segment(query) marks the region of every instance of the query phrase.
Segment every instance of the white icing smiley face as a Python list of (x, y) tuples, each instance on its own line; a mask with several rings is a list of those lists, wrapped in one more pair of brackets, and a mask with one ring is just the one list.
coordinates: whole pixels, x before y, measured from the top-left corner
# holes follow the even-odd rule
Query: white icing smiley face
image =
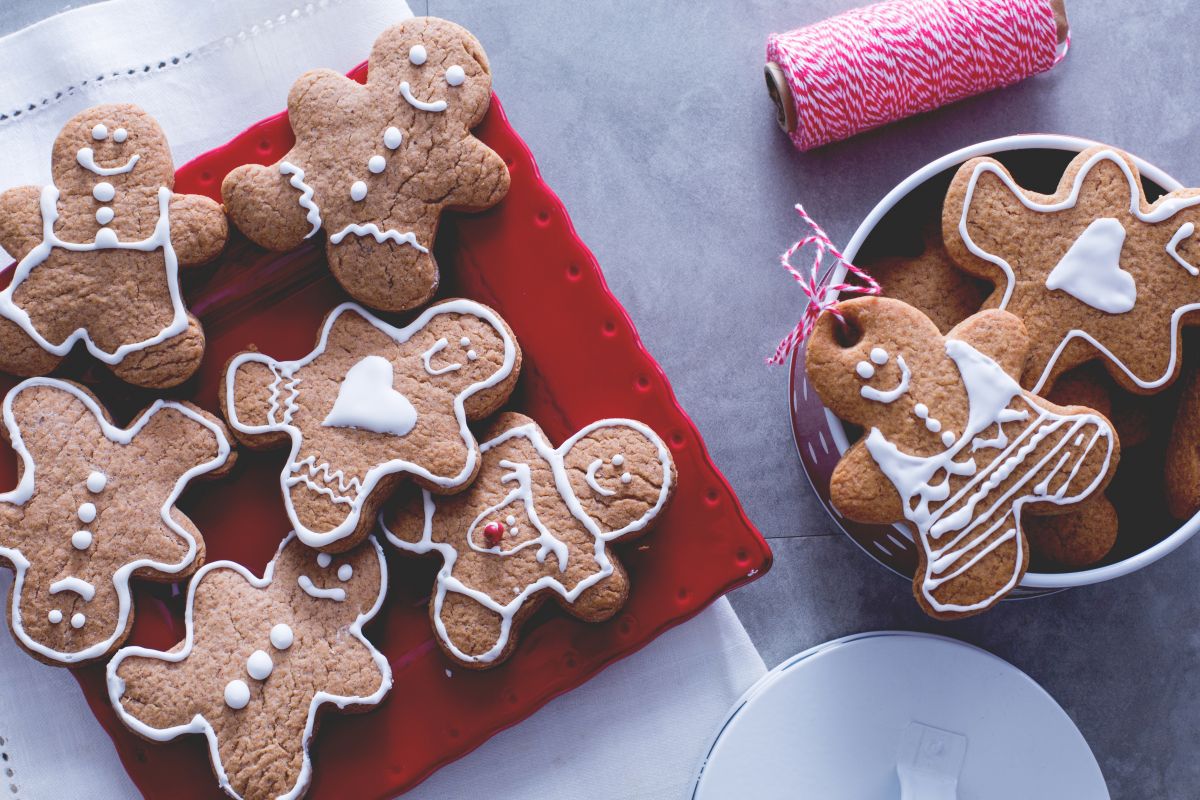
[[(597, 475), (600, 470), (605, 468), (605, 460), (597, 458), (590, 463), (586, 473), (586, 480), (589, 486), (593, 491), (602, 496), (613, 496), (618, 493), (614, 490), (605, 488), (597, 480)], [(631, 483), (632, 479), (631, 473), (623, 469), (625, 462), (624, 454), (616, 453), (609, 460), (613, 474), (619, 473), (619, 479), (622, 484), (627, 485)]]
[[(331, 600), (343, 603), (346, 599), (346, 589), (337, 586), (326, 588), (317, 586), (309, 576), (303, 574), (298, 577), (298, 584), (305, 593), (314, 598)], [(350, 581), (354, 573), (353, 566), (347, 562), (338, 565), (335, 573), (337, 580), (343, 583)], [(318, 553), (316, 560), (316, 565), (319, 569), (328, 571), (333, 564), (333, 556), (327, 553)]]
[[(457, 349), (452, 346), (449, 339), (444, 337), (439, 339), (425, 351), (421, 355), (422, 363), (426, 373), (435, 377), (453, 372), (463, 368), (462, 358), (469, 362), (475, 362), (480, 357), (469, 336), (462, 336), (457, 341)], [(439, 355), (443, 362), (440, 366), (436, 366), (432, 363), (432, 359)]]
[[(399, 86), (399, 93), (410, 105), (419, 110), (435, 113), (444, 112), (448, 106), (446, 99), (434, 100), (422, 100), (416, 97), (413, 93), (411, 85), (408, 81), (402, 81)], [(467, 81), (466, 70), (460, 64), (452, 64), (445, 69), (443, 77), (448, 87), (455, 88), (460, 87)], [(419, 43), (411, 47), (409, 51), (409, 62), (415, 67), (422, 68), (428, 61), (428, 53), (425, 47)]]

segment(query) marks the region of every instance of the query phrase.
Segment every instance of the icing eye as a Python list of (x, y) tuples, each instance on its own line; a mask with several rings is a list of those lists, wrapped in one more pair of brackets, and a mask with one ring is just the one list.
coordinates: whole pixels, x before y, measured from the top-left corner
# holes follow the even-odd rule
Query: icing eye
[(113, 141), (117, 143), (121, 143), (125, 142), (128, 136), (127, 131), (123, 128), (117, 128), (113, 133)]
[(474, 361), (478, 359), (478, 355), (476, 351), (472, 349), (467, 351), (467, 357), (469, 361)]
[(343, 564), (338, 568), (337, 575), (338, 579), (343, 582), (349, 581), (353, 574), (353, 567), (349, 564)]
[(91, 134), (92, 138), (97, 141), (102, 141), (106, 139), (108, 135), (107, 127), (103, 124), (98, 124), (93, 127)]
[(471, 341), (469, 337), (464, 336), (460, 340), (460, 346), (466, 348), (470, 348)]
[(319, 553), (317, 556), (317, 563), (320, 568), (327, 568), (331, 564), (332, 556), (327, 553)]
[(625, 460), (623, 455), (618, 453), (613, 455), (611, 462), (614, 466), (620, 467), (624, 464)]
[(867, 380), (874, 376), (875, 370), (871, 364), (865, 361), (859, 361), (856, 367), (856, 371), (860, 378)]
[(423, 45), (418, 44), (411, 47), (409, 53), (409, 59), (412, 64), (416, 66), (422, 66), (427, 60), (427, 52)]
[(452, 65), (446, 70), (445, 77), (446, 81), (450, 86), (455, 87), (462, 85), (465, 81), (466, 77), (464, 69), (458, 65)]

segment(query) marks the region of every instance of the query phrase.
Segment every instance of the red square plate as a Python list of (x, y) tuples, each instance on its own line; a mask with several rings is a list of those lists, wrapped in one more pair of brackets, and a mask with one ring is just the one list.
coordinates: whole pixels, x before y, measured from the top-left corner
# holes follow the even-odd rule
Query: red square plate
[[(314, 797), (391, 798), (453, 760), (696, 613), (724, 593), (767, 571), (772, 554), (709, 457), (695, 427), (676, 402), (665, 376), (643, 347), (631, 322), (607, 288), (594, 257), (578, 239), (563, 206), (541, 179), (532, 157), (496, 101), (476, 134), (507, 161), (512, 175), (511, 193), (487, 213), (447, 217), (437, 244), (445, 296), (463, 295), (487, 303), (502, 314), (516, 333), (525, 357), (522, 379), (510, 405), (536, 418), (556, 442), (598, 417), (634, 417), (654, 427), (671, 447), (679, 475), (677, 495), (649, 537), (618, 551), (632, 576), (633, 591), (626, 607), (612, 622), (594, 625), (576, 622), (547, 604), (525, 629), (520, 646), (506, 664), (485, 673), (460, 669), (444, 658), (433, 638), (426, 605), (438, 564), (389, 554), (390, 585), (386, 606), (365, 631), (390, 660), (395, 688), (378, 708), (365, 715), (325, 715), (313, 745)], [(310, 351), (321, 318), (346, 297), (327, 272), (320, 243), (283, 255), (263, 252), (236, 234), (218, 265), (184, 275), (190, 308), (205, 322), (209, 350), (199, 375), (175, 393), (216, 412), (218, 380), (228, 357), (252, 344), (280, 359), (297, 357)], [(204, 533), (209, 560), (233, 559), (260, 573), (289, 527), (277, 491), (282, 454), (242, 452), (230, 478), (192, 487), (180, 504)], [(74, 671), (93, 710), (110, 735), (133, 781), (149, 797), (220, 797), (202, 737), (191, 735), (163, 745), (143, 742), (118, 722), (107, 700), (102, 665)], [(178, 170), (176, 189), (218, 198), (223, 175), (242, 162), (273, 163), (294, 141), (285, 113), (259, 123)], [(136, 591), (137, 616), (130, 642), (164, 649), (184, 637), (180, 586), (141, 584)], [(84, 359), (66, 363), (62, 372), (91, 384), (121, 423), (150, 401), (150, 394), (122, 386)], [(16, 483), (11, 453), (0, 480)], [(350, 76), (364, 81), (367, 68), (361, 64)]]

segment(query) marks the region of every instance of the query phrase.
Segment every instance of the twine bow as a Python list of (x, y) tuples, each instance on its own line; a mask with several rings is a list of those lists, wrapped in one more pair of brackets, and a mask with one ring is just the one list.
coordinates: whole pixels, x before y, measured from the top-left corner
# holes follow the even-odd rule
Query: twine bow
[[(782, 365), (798, 345), (810, 335), (820, 314), (827, 310), (843, 323), (845, 318), (837, 307), (837, 296), (843, 292), (874, 296), (882, 294), (881, 285), (866, 272), (848, 261), (834, 245), (822, 228), (806, 213), (802, 205), (798, 204), (794, 207), (801, 218), (811, 229), (812, 233), (793, 244), (780, 258), (782, 266), (793, 276), (809, 299), (803, 315), (793, 330), (780, 342), (773, 355), (766, 360), (769, 365)], [(791, 257), (809, 244), (815, 245), (815, 253), (810, 271), (806, 274), (791, 263)], [(846, 283), (829, 284), (825, 281), (838, 264), (842, 266), (866, 285)], [(823, 275), (823, 262), (827, 252), (837, 260)]]

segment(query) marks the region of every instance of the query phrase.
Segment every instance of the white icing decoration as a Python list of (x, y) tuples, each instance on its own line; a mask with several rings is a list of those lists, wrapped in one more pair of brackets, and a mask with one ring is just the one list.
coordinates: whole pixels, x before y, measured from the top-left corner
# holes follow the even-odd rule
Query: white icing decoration
[(512, 526), (516, 524), (516, 519), (514, 515), (509, 515), (506, 519), (506, 523), (508, 526)]
[(596, 472), (603, 466), (603, 459), (596, 459), (590, 463), (586, 473), (585, 479), (590, 488), (599, 495), (606, 496), (614, 496), (617, 491), (604, 488), (598, 483), (595, 476)]
[(76, 612), (72, 617), (70, 621), (71, 626), (76, 629), (82, 628), (86, 623), (86, 616), (81, 612)]
[(870, 352), (869, 356), (872, 362), (881, 366), (886, 364), (889, 358), (888, 352), (884, 349), (880, 347), (874, 347)]
[(102, 206), (96, 210), (95, 215), (98, 224), (102, 225), (106, 225), (111, 222), (114, 217), (114, 212), (112, 208), (107, 206)]
[(97, 175), (107, 177), (124, 174), (131, 172), (139, 161), (139, 154), (132, 154), (127, 162), (121, 166), (107, 168), (101, 167), (94, 161), (94, 150), (90, 147), (83, 147), (78, 150), (76, 159), (78, 164), (85, 169)]
[[(945, 353), (956, 362), (968, 400), (968, 419), (961, 437), (944, 451), (930, 456), (915, 456), (902, 452), (873, 427), (866, 440), (868, 452), (901, 495), (906, 519), (917, 528), (919, 541), (926, 553), (926, 569), (921, 584), (922, 597), (938, 612), (967, 612), (984, 608), (1016, 585), (1023, 557), (1019, 525), (1021, 508), (1028, 502), (1045, 501), (1065, 506), (1087, 497), (1107, 474), (1115, 437), (1104, 418), (1092, 414), (1060, 415), (1029, 403), (1020, 387), (999, 365), (966, 343), (951, 339), (945, 343)], [(939, 586), (959, 576), (1000, 545), (1014, 539), (1017, 547), (1013, 575), (996, 593), (969, 606), (941, 602), (933, 595)], [(1096, 429), (1083, 452), (1075, 454), (1077, 461), (1056, 493), (1035, 492), (1014, 497), (1053, 459), (1062, 459), (1060, 453), (1087, 425)], [(1090, 485), (1069, 496), (1071, 484), (1088, 454), (1101, 437), (1108, 441), (1105, 461)], [(1011, 444), (1005, 437), (993, 444), (974, 437), (995, 427), (1018, 420), (1028, 423)], [(1040, 443), (1066, 426), (1070, 430), (1034, 465), (1025, 461)], [(1002, 450), (982, 466), (965, 449), (973, 441), (973, 452), (989, 445)], [(994, 491), (1020, 468), (1026, 471), (998, 498)], [(951, 497), (951, 475), (970, 478)], [(998, 520), (992, 515), (1011, 499), (1011, 505)], [(1064, 458), (1054, 473), (1067, 462)], [(941, 475), (939, 483), (930, 482)]]
[(934, 418), (928, 418), (925, 422), (926, 428), (935, 434), (941, 430), (941, 425), (940, 421)]
[(344, 589), (340, 588), (322, 588), (315, 586), (311, 579), (305, 575), (301, 575), (298, 579), (298, 584), (305, 593), (312, 597), (319, 599), (330, 599), (340, 603), (346, 599), (346, 593)]
[(616, 454), (611, 458), (611, 463), (615, 466), (619, 467), (623, 465), (625, 460), (624, 456), (621, 454)]
[(942, 433), (942, 441), (944, 446), (949, 447), (956, 441), (956, 437), (953, 432), (947, 431)]
[[(110, 182), (101, 181), (94, 186), (92, 192), (94, 199), (103, 202), (110, 202), (115, 196), (115, 189)], [(43, 223), (46, 217), (45, 208), (45, 188), (43, 194), (42, 208), (43, 214)], [(55, 199), (57, 202), (57, 190), (55, 186)], [(53, 213), (57, 219), (57, 209)], [(53, 187), (45, 187), (48, 189)]]
[(107, 485), (107, 477), (103, 472), (102, 471), (91, 471), (86, 481), (86, 486), (89, 492), (96, 493), (102, 492)]
[[(198, 714), (184, 724), (162, 729), (151, 727), (127, 712), (120, 701), (125, 692), (125, 682), (116, 672), (126, 657), (152, 658), (171, 663), (181, 662), (191, 654), (194, 644), (193, 619), (196, 589), (204, 576), (214, 569), (233, 569), (256, 588), (263, 588), (271, 583), (279, 554), (296, 535), (291, 532), (281, 544), (275, 558), (268, 565), (262, 578), (257, 578), (241, 565), (230, 561), (210, 562), (200, 569), (189, 583), (185, 616), (186, 637), (181, 646), (171, 651), (160, 651), (138, 646), (130, 646), (119, 649), (106, 667), (106, 683), (110, 702), (122, 722), (140, 736), (155, 741), (167, 741), (182, 735), (203, 733), (207, 740), (211, 762), (221, 788), (229, 794), (234, 794), (222, 761), (215, 731), (210, 722)], [(360, 613), (346, 631), (366, 648), (381, 674), (381, 686), (368, 696), (347, 696), (318, 691), (309, 704), (302, 740), (303, 760), (295, 785), (280, 796), (278, 800), (297, 800), (310, 784), (312, 768), (309, 747), (314, 730), (317, 711), (323, 704), (332, 703), (339, 708), (378, 704), (392, 687), (392, 674), (388, 659), (362, 634), (362, 627), (376, 615), (383, 604), (387, 587), (387, 566), (382, 550), (373, 536), (367, 536), (379, 562), (380, 580), (377, 598), (372, 607)], [(286, 624), (280, 623), (272, 628), (271, 639), (274, 646), (285, 649), (292, 644), (292, 632)]]
[(52, 609), (48, 615), (48, 619), (51, 624), (60, 624), (63, 619), (63, 614), (61, 610), (57, 609)]
[(235, 679), (226, 684), (224, 691), (224, 698), (226, 705), (235, 710), (240, 710), (244, 708), (248, 705), (250, 698), (250, 693), (248, 685), (242, 679)]
[[(473, 444), (475, 440), (468, 426), (464, 404), (467, 398), (499, 384), (511, 375), (516, 363), (516, 345), (500, 317), (487, 307), (466, 299), (453, 299), (425, 309), (416, 319), (402, 328), (395, 327), (375, 317), (356, 304), (346, 303), (337, 307), (326, 317), (317, 346), (308, 355), (296, 361), (280, 362), (256, 352), (241, 353), (232, 359), (226, 371), (225, 392), (229, 423), (234, 429), (247, 434), (287, 432), (293, 442), (287, 464), (281, 472), (280, 481), (286, 508), (300, 539), (311, 547), (324, 547), (347, 536), (355, 529), (365, 499), (381, 479), (389, 475), (402, 472), (446, 489), (461, 487), (474, 476), (478, 454)], [(353, 477), (346, 482), (340, 470), (330, 472), (328, 465), (315, 466), (315, 458), (311, 456), (297, 462), (303, 443), (303, 433), (286, 418), (281, 422), (275, 418), (276, 402), (274, 393), (266, 425), (252, 425), (242, 422), (237, 415), (235, 397), (235, 376), (240, 365), (250, 361), (267, 364), (280, 376), (291, 377), (299, 369), (309, 364), (326, 350), (330, 332), (340, 316), (346, 313), (355, 313), (399, 344), (407, 343), (415, 333), (424, 329), (434, 317), (444, 314), (459, 314), (473, 316), (490, 326), (503, 345), (503, 359), (493, 372), (459, 391), (452, 401), (461, 439), (467, 450), (467, 456), (460, 471), (453, 475), (435, 475), (423, 466), (398, 458), (372, 467), (363, 478)], [(306, 467), (310, 475), (322, 471), (327, 479), (337, 478), (342, 491), (352, 487), (356, 490), (355, 498), (341, 498), (353, 508), (345, 521), (330, 531), (318, 532), (306, 528), (297, 518), (289, 491), (290, 486), (307, 479), (298, 473)]]
[(416, 424), (418, 415), (416, 409), (404, 394), (394, 389), (394, 374), (392, 364), (384, 357), (372, 355), (363, 358), (350, 368), (339, 387), (338, 395), (332, 409), (321, 425), (328, 427), (347, 427), (397, 436), (406, 436)]
[(420, 100), (413, 95), (410, 84), (406, 81), (402, 81), (399, 87), (401, 96), (413, 107), (423, 111), (439, 113), (445, 111), (447, 107), (446, 100), (426, 101)]
[(373, 174), (378, 174), (383, 172), (386, 167), (386, 159), (381, 155), (377, 155), (370, 156), (367, 166), (368, 170)]
[(100, 123), (94, 126), (91, 132), (92, 138), (97, 141), (102, 141), (106, 139), (108, 135), (107, 127), (104, 124)]
[(914, 405), (914, 415), (921, 419), (925, 419), (928, 415), (929, 411), (926, 405), (922, 403), (918, 403)]
[(391, 241), (397, 244), (409, 244), (422, 253), (429, 253), (428, 249), (419, 243), (414, 232), (401, 233), (392, 229), (381, 231), (376, 223), (371, 222), (364, 225), (352, 223), (329, 237), (329, 241), (334, 245), (338, 244), (348, 235), (352, 234), (360, 237), (370, 235), (379, 243), (386, 241)]
[[(59, 190), (51, 184), (42, 190), (40, 203), (43, 226), (43, 240), (20, 261), (14, 270), (10, 285), (0, 293), (0, 315), (18, 325), (44, 350), (58, 356), (65, 356), (78, 341), (84, 341), (89, 353), (108, 365), (119, 364), (128, 354), (160, 343), (185, 331), (189, 322), (179, 287), (177, 258), (171, 245), (168, 212), (171, 191), (164, 186), (158, 189), (159, 217), (153, 233), (146, 239), (133, 242), (119, 242), (111, 230), (101, 228), (94, 243), (74, 243), (60, 240), (54, 230), (58, 217), (57, 205)], [(93, 341), (85, 328), (79, 328), (57, 345), (49, 343), (34, 327), (27, 312), (13, 303), (13, 294), (33, 270), (46, 260), (54, 247), (74, 252), (84, 252), (107, 248), (147, 252), (162, 249), (174, 319), (161, 331), (145, 341), (120, 345), (112, 354), (101, 350)], [(107, 200), (112, 198), (112, 186), (102, 182), (94, 188), (93, 194), (103, 200), (98, 193), (102, 186), (108, 187)], [(101, 242), (101, 233), (111, 235), (112, 239)]]
[(466, 348), (470, 346), (471, 342), (470, 337), (464, 336), (460, 338), (459, 343), (461, 347)]
[(247, 658), (246, 668), (247, 672), (253, 679), (261, 681), (269, 677), (273, 670), (273, 662), (269, 654), (262, 650), (256, 650)]
[(896, 362), (901, 372), (901, 380), (895, 387), (889, 390), (883, 391), (871, 386), (863, 386), (860, 390), (862, 396), (870, 400), (883, 403), (892, 403), (908, 391), (910, 383), (911, 373), (902, 356), (897, 356)]
[(466, 77), (465, 72), (462, 66), (456, 64), (449, 67), (445, 73), (445, 79), (448, 85), (455, 87), (461, 86), (465, 81)]
[(1131, 274), (1120, 267), (1120, 257), (1127, 232), (1116, 218), (1102, 218), (1093, 221), (1075, 241), (1047, 277), (1045, 284), (1048, 290), (1062, 290), (1089, 306), (1110, 314), (1126, 313), (1135, 306), (1137, 296), (1135, 280)]
[[(1181, 211), (1200, 204), (1200, 195), (1184, 197), (1164, 197), (1152, 204), (1148, 213), (1141, 208), (1141, 187), (1127, 162), (1113, 150), (1101, 150), (1089, 158), (1077, 173), (1068, 198), (1058, 203), (1042, 204), (1030, 199), (1003, 169), (993, 162), (981, 161), (974, 170), (965, 191), (962, 214), (958, 227), (960, 237), (968, 250), (978, 257), (1000, 268), (1006, 277), (1006, 285), (999, 308), (1006, 309), (1015, 287), (1015, 273), (1010, 264), (1002, 257), (988, 253), (973, 241), (967, 228), (967, 220), (978, 178), (985, 172), (992, 172), (1026, 208), (1038, 212), (1049, 213), (1072, 208), (1077, 204), (1082, 185), (1091, 169), (1101, 161), (1110, 161), (1117, 165), (1126, 177), (1130, 199), (1130, 213), (1142, 222), (1153, 223), (1165, 221)], [(1072, 339), (1079, 338), (1091, 344), (1113, 363), (1135, 384), (1146, 389), (1160, 388), (1175, 374), (1178, 355), (1179, 321), (1182, 316), (1200, 308), (1199, 301), (1174, 309), (1171, 318), (1170, 358), (1162, 375), (1155, 379), (1147, 380), (1137, 376), (1105, 346), (1089, 333), (1078, 329), (1071, 330), (1056, 347), (1032, 391), (1036, 395), (1045, 386), (1061, 354)]]
[(383, 140), (386, 147), (391, 150), (397, 149), (402, 142), (403, 138), (402, 132), (396, 126), (390, 126), (385, 130)]
[(305, 235), (305, 239), (312, 237), (323, 225), (319, 207), (313, 199), (314, 195), (314, 188), (305, 182), (305, 170), (287, 161), (281, 161), (279, 167), (281, 174), (291, 176), (288, 181), (291, 186), (301, 192), (298, 202), (302, 209), (306, 210), (306, 220), (310, 225), (310, 231)]
[(620, 480), (622, 484), (627, 484), (631, 483), (632, 477), (629, 472), (625, 472), (620, 476)]
[(338, 568), (337, 575), (338, 579), (345, 582), (349, 581), (353, 575), (353, 565), (346, 563), (348, 564), (343, 564)]
[(365, 182), (360, 180), (355, 180), (350, 187), (350, 196), (353, 201), (358, 202), (364, 200), (367, 194), (367, 186)]
[[(136, 570), (147, 568), (166, 573), (178, 573), (193, 564), (197, 553), (197, 544), (192, 534), (178, 523), (171, 511), (177, 499), (192, 478), (219, 468), (229, 458), (230, 448), (222, 427), (185, 405), (171, 401), (157, 400), (128, 428), (122, 429), (111, 424), (93, 397), (73, 384), (46, 377), (26, 379), (7, 394), (3, 402), (3, 417), (11, 444), (21, 463), (20, 480), (16, 488), (0, 496), (0, 503), (23, 505), (29, 501), (35, 491), (37, 467), (24, 442), (13, 412), (13, 402), (20, 393), (32, 387), (50, 387), (73, 395), (92, 413), (96, 425), (109, 441), (127, 446), (161, 409), (170, 408), (212, 432), (218, 444), (218, 453), (212, 460), (193, 467), (180, 476), (161, 508), (161, 517), (168, 530), (179, 536), (188, 546), (179, 563), (163, 563), (145, 557), (119, 566), (111, 578), (119, 601), (111, 635), (79, 651), (67, 653), (53, 650), (30, 637), (23, 627), (20, 607), (25, 576), (31, 564), (19, 549), (0, 546), (0, 556), (12, 563), (15, 573), (11, 594), (10, 628), (26, 648), (55, 662), (69, 664), (93, 660), (107, 654), (126, 629), (132, 602), (128, 582)], [(66, 579), (53, 585), (65, 590), (75, 591), (89, 601), (95, 587), (77, 579)]]
[(128, 134), (126, 129), (118, 127), (113, 133), (113, 141), (117, 143), (123, 143), (127, 140)]
[(89, 602), (94, 598), (96, 590), (94, 586), (89, 582), (74, 576), (70, 576), (52, 583), (49, 588), (49, 594), (56, 594), (69, 591), (77, 594), (81, 596), (85, 602)]
[[(555, 577), (547, 575), (521, 589), (514, 586), (514, 598), (503, 605), (489, 595), (466, 585), (451, 574), (459, 554), (450, 544), (434, 541), (432, 524), (436, 509), (434, 496), (423, 488), (424, 526), (421, 539), (414, 543), (395, 536), (380, 516), (380, 523), (389, 541), (400, 549), (416, 553), (438, 552), (444, 560), (438, 575), (432, 615), (438, 636), (454, 656), (462, 661), (488, 663), (496, 660), (507, 645), (514, 617), (528, 597), (550, 588), (571, 604), (586, 590), (613, 573), (614, 567), (608, 555), (606, 544), (624, 535), (644, 529), (658, 514), (670, 494), (672, 461), (665, 443), (648, 427), (637, 421), (625, 419), (605, 419), (586, 426), (556, 448), (549, 444), (534, 423), (515, 427), (480, 445), (480, 451), (485, 453), (510, 439), (521, 438), (527, 439), (551, 468), (557, 490), (571, 513), (595, 539), (594, 558), (600, 570), (580, 580), (570, 591)], [(620, 529), (604, 532), (596, 521), (587, 515), (572, 488), (563, 457), (578, 442), (600, 428), (631, 427), (649, 439), (655, 445), (663, 472), (663, 484), (655, 504), (640, 518)], [(516, 487), (494, 507), (485, 510), (472, 522), (466, 538), (472, 550), (509, 556), (526, 548), (536, 547), (539, 562), (552, 552), (558, 557), (560, 572), (566, 571), (568, 550), (541, 522), (534, 505), (529, 465), (502, 460), (498, 465), (510, 471), (502, 476), (502, 483), (516, 482)], [(440, 615), (447, 592), (464, 594), (501, 616), (501, 628), (497, 643), (485, 653), (472, 656), (459, 650), (451, 640)], [(508, 550), (480, 547), (474, 540), (474, 531), (497, 511), (519, 500), (523, 504), (526, 516), (539, 535)]]
[(467, 355), (468, 361), (474, 361), (478, 359), (478, 355), (476, 351), (472, 349), (473, 350), (468, 350)]
[(423, 65), (427, 59), (427, 53), (426, 48), (422, 45), (418, 44), (411, 47), (409, 53), (409, 59), (411, 64), (418, 66)]
[(86, 530), (79, 530), (72, 534), (71, 541), (73, 547), (78, 550), (87, 550), (91, 545), (93, 541), (93, 536), (91, 532)]
[(319, 567), (323, 569), (329, 567), (332, 562), (332, 556), (328, 553), (317, 553), (316, 562)]
[(86, 524), (93, 522), (97, 515), (96, 506), (88, 501), (79, 506), (77, 513), (79, 519)]
[(875, 374), (875, 368), (868, 361), (860, 361), (856, 366), (856, 371), (859, 377), (864, 380), (872, 378)]
[(273, 647), (280, 650), (286, 650), (292, 646), (294, 639), (294, 635), (290, 626), (285, 623), (278, 623), (272, 627), (269, 636), (270, 641)]
[(1192, 236), (1195, 232), (1195, 225), (1191, 222), (1185, 222), (1176, 232), (1169, 242), (1166, 249), (1169, 255), (1188, 272), (1194, 276), (1200, 276), (1200, 269), (1192, 265), (1179, 255), (1178, 250), (1178, 245)]
[(432, 376), (437, 376), (461, 369), (461, 363), (451, 363), (439, 368), (434, 369), (431, 364), (431, 358), (448, 346), (448, 341), (444, 338), (439, 338), (430, 348), (423, 352), (421, 356), (424, 368), (427, 373)]
[(112, 249), (117, 247), (119, 243), (115, 231), (108, 229), (100, 229), (95, 236), (95, 245), (97, 249)]

